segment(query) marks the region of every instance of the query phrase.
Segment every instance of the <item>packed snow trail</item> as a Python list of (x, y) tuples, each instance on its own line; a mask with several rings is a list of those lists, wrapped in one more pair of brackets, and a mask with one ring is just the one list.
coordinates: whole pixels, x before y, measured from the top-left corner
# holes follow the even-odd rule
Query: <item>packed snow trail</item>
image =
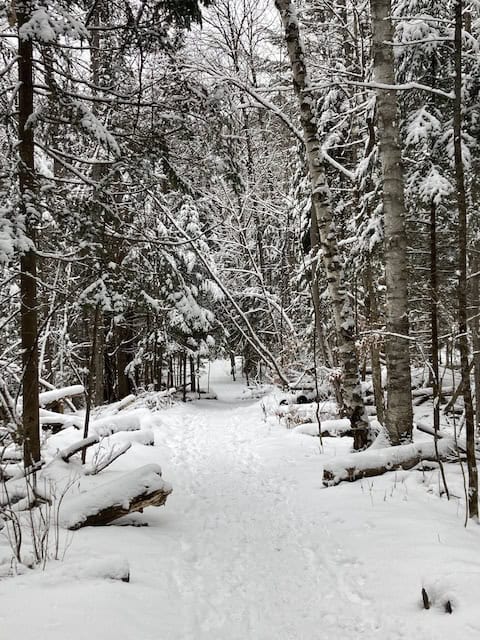
[[(348, 574), (348, 564), (343, 565), (341, 573), (334, 569), (321, 550), (323, 524), (309, 518), (298, 492), (294, 453), (278, 444), (275, 458), (268, 456), (276, 438), (264, 440), (269, 428), (259, 423), (259, 403), (225, 401), (217, 382), (218, 402), (204, 401), (193, 407), (191, 415), (183, 413), (180, 423), (165, 435), (165, 445), (171, 449), (171, 464), (176, 466), (176, 490), (190, 496), (184, 508), (183, 534), (181, 538), (183, 553), (173, 571), (174, 589), (184, 609), (181, 615), (185, 625), (178, 638), (296, 638), (300, 632), (312, 637), (328, 637), (329, 627), (336, 638), (340, 632), (355, 634), (365, 625), (365, 607), (368, 603)], [(331, 614), (326, 621), (321, 619), (332, 607), (327, 601), (336, 594), (357, 609), (357, 616), (338, 621)], [(330, 593), (323, 593), (326, 582)]]
[[(174, 490), (165, 507), (129, 517), (114, 526), (84, 529), (74, 534), (62, 566), (0, 582), (0, 638), (48, 640), (260, 640), (422, 640), (480, 638), (480, 623), (476, 618), (479, 569), (467, 563), (472, 549), (478, 546), (478, 531), (462, 529), (461, 520), (437, 498), (426, 493), (424, 487), (408, 487), (397, 474), (382, 480), (323, 489), (321, 482), (321, 455), (318, 439), (289, 432), (272, 417), (266, 418), (260, 399), (243, 399), (244, 386), (229, 382), (224, 365), (216, 364), (210, 383), (219, 399), (196, 401), (153, 414), (156, 447), (134, 446), (134, 454), (122, 457), (122, 468), (157, 461)], [(131, 574), (130, 584), (102, 579), (100, 565), (114, 555), (129, 559)], [(422, 611), (419, 604), (423, 584), (438, 601), (431, 611)], [(463, 602), (451, 617), (444, 614), (441, 604), (445, 596)], [(349, 443), (347, 439), (331, 441), (329, 453), (345, 450)], [(148, 527), (120, 526), (134, 523)]]

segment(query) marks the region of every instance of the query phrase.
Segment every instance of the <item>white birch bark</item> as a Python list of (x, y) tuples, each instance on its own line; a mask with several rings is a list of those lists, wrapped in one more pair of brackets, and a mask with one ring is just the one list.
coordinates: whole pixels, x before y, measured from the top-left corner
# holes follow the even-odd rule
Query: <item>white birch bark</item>
[[(397, 95), (393, 89), (377, 89), (377, 102), (379, 151), (383, 176), (383, 202), (385, 237), (384, 244), (386, 283), (386, 323), (387, 333), (385, 344), (387, 371), (387, 394), (386, 427), (391, 444), (397, 445), (411, 440), (412, 424), (411, 374), (410, 370), (407, 271), (404, 190), (404, 184), (398, 123)], [(391, 86), (395, 84), (393, 46), (393, 31), (391, 19), (391, 0), (371, 0), (373, 36), (373, 59), (375, 82)]]
[[(328, 187), (321, 150), (314, 108), (315, 101), (311, 89), (305, 61), (305, 54), (300, 34), (295, 5), (291, 0), (276, 0), (275, 3), (282, 20), (292, 73), (294, 90), (298, 100), (300, 111), (300, 116), (312, 189), (312, 226), (318, 228), (321, 253), (323, 264), (327, 278), (328, 290), (332, 303), (336, 332), (338, 357), (342, 370), (342, 393), (345, 413), (350, 418), (354, 432), (354, 446), (357, 450), (367, 445), (368, 425), (360, 383), (358, 361), (355, 344), (353, 311), (345, 287), (341, 258), (338, 248), (335, 225), (332, 217), (330, 192)], [(316, 279), (319, 275), (312, 270), (312, 278)]]

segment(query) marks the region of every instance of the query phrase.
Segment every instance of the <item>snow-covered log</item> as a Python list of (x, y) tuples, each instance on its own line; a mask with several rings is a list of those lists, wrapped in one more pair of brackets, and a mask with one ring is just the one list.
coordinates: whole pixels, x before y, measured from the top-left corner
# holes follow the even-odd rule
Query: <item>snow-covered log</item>
[(162, 479), (160, 466), (151, 463), (108, 482), (94, 487), (89, 487), (88, 491), (70, 498), (66, 497), (61, 506), (59, 517), (59, 523), (62, 527), (73, 530), (83, 527), (104, 525), (132, 512), (140, 511), (149, 506), (160, 506), (164, 504), (168, 496), (172, 491), (172, 487)]
[(35, 503), (37, 499), (45, 501), (46, 496), (43, 495), (42, 488), (36, 485), (28, 477), (39, 471), (44, 465), (44, 461), (42, 460), (24, 470), (23, 466), (18, 465), (15, 473), (9, 478), (4, 478), (4, 480), (0, 485), (0, 507), (16, 505), (16, 510), (23, 510), (22, 501), (26, 501), (26, 508)]
[[(141, 429), (141, 423), (142, 411), (130, 411), (125, 413), (110, 415), (104, 417), (92, 420), (90, 424), (90, 432), (102, 436), (106, 436), (121, 431), (136, 431)], [(49, 425), (57, 425), (62, 429), (73, 426), (77, 429), (83, 429), (85, 420), (83, 416), (72, 414), (63, 414), (41, 409), (40, 412), (40, 421), (42, 426)]]
[(81, 451), (98, 443), (100, 439), (98, 435), (93, 435), (74, 443), (67, 448), (59, 452), (59, 457), (67, 463), (71, 457), (77, 453)]
[[(351, 422), (347, 417), (342, 419), (330, 420), (321, 421), (321, 432), (323, 437), (334, 436), (351, 436), (352, 434)], [(293, 432), (308, 435), (315, 436), (319, 435), (318, 423), (314, 422), (308, 422), (298, 426), (293, 429)]]
[(102, 406), (97, 409), (97, 413), (98, 419), (102, 417), (104, 413), (108, 413), (108, 415), (112, 415), (116, 414), (121, 411), (130, 406), (136, 401), (137, 397), (133, 394), (129, 394), (129, 395), (125, 397), (118, 401)]
[(123, 398), (117, 403), (115, 408), (117, 412), (121, 411), (135, 402), (136, 398), (135, 394), (131, 394)]
[[(424, 396), (428, 397), (432, 397), (434, 392), (433, 387), (420, 387), (412, 390), (412, 397), (420, 397)], [(444, 387), (440, 390), (442, 395), (451, 395), (454, 391), (453, 387), (449, 386), (450, 387)]]
[(15, 463), (21, 463), (23, 460), (23, 453), (21, 447), (13, 443), (8, 445), (3, 449), (1, 453), (1, 457), (2, 463), (10, 462)]
[[(423, 442), (411, 444), (387, 447), (380, 449), (372, 449), (338, 458), (328, 462), (324, 465), (323, 478), (323, 485), (328, 486), (336, 485), (343, 481), (354, 481), (366, 477), (377, 476), (396, 469), (410, 469), (424, 460), (437, 460), (434, 442)], [(455, 442), (450, 439), (443, 439), (438, 442), (438, 451), (440, 459), (444, 459), (455, 452)]]
[(141, 429), (141, 419), (144, 415), (144, 411), (140, 410), (141, 411), (133, 411), (112, 415), (106, 417), (93, 420), (90, 424), (90, 432), (95, 433), (101, 436), (107, 436), (120, 431), (136, 431)]
[(86, 389), (81, 385), (74, 385), (58, 389), (53, 389), (39, 394), (39, 402), (41, 407), (45, 407), (50, 404), (69, 398), (80, 396), (84, 394)]
[[(435, 437), (435, 430), (430, 425), (424, 424), (417, 420), (415, 424), (417, 430), (432, 436)], [(454, 438), (456, 445), (456, 447), (460, 452), (465, 453), (466, 451), (466, 443), (464, 438)], [(436, 434), (438, 439), (452, 439), (452, 434), (444, 431), (440, 430)], [(477, 447), (477, 451), (479, 451), (479, 447)]]
[[(422, 404), (433, 397), (434, 392), (433, 387), (422, 387), (417, 389), (412, 390), (412, 396), (414, 405), (418, 406)], [(442, 400), (445, 396), (451, 396), (454, 392), (453, 387), (443, 387), (441, 390), (441, 396)]]
[(102, 455), (97, 456), (96, 460), (86, 472), (87, 475), (95, 475), (101, 472), (130, 449), (133, 444), (130, 442), (124, 442), (115, 447), (114, 446)]
[(155, 441), (153, 430), (145, 427), (138, 431), (120, 431), (115, 433), (108, 437), (108, 442), (112, 444), (127, 442), (134, 444), (138, 444), (148, 446), (153, 446)]
[(84, 418), (74, 414), (68, 414), (58, 413), (44, 409), (40, 409), (40, 423), (44, 428), (48, 425), (59, 427), (59, 430), (71, 427), (78, 429), (83, 428), (84, 422)]
[(296, 425), (305, 423), (316, 422), (317, 416), (317, 412), (322, 422), (334, 418), (338, 413), (338, 408), (336, 404), (332, 402), (327, 401), (317, 404), (316, 402), (303, 404), (279, 405), (274, 413), (281, 419), (284, 419), (288, 428)]

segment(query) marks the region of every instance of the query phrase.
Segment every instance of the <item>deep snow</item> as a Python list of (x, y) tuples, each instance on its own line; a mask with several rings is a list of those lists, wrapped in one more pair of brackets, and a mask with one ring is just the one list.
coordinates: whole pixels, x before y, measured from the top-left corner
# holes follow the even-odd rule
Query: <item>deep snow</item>
[[(473, 524), (464, 530), (462, 501), (445, 502), (436, 496), (437, 472), (397, 472), (378, 478), (326, 489), (322, 485), (322, 459), (347, 452), (350, 439), (324, 439), (325, 454), (321, 453), (318, 439), (288, 430), (263, 408), (274, 400), (250, 398), (241, 382), (231, 383), (226, 363), (214, 363), (209, 381), (219, 400), (203, 400), (175, 406), (150, 416), (148, 428), (154, 428), (155, 448), (136, 443), (103, 476), (151, 463), (162, 465), (163, 476), (175, 489), (165, 507), (130, 516), (116, 525), (63, 534), (62, 543), (69, 543), (64, 563), (49, 563), (45, 572), (36, 571), (0, 581), (0, 638), (49, 640), (316, 640), (474, 639), (480, 637), (480, 597), (479, 528)], [(422, 585), (434, 602), (430, 612), (420, 609)], [(126, 560), (130, 567), (131, 583), (108, 579), (125, 573)], [(442, 604), (450, 597), (455, 613), (445, 615)], [(148, 527), (120, 526), (148, 523)]]

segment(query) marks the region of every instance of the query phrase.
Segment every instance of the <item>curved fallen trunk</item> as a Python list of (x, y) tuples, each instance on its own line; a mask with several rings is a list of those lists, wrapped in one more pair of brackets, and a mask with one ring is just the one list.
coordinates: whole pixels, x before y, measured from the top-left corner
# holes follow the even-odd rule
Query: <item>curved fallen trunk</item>
[[(389, 471), (400, 469), (408, 470), (414, 467), (422, 461), (438, 461), (434, 442), (423, 442), (376, 449), (370, 449), (363, 452), (348, 455), (328, 462), (324, 465), (323, 483), (326, 487), (336, 485), (343, 481), (355, 481), (359, 479), (381, 475)], [(444, 460), (456, 452), (455, 442), (451, 439), (443, 439), (438, 442), (438, 452), (440, 460)]]

